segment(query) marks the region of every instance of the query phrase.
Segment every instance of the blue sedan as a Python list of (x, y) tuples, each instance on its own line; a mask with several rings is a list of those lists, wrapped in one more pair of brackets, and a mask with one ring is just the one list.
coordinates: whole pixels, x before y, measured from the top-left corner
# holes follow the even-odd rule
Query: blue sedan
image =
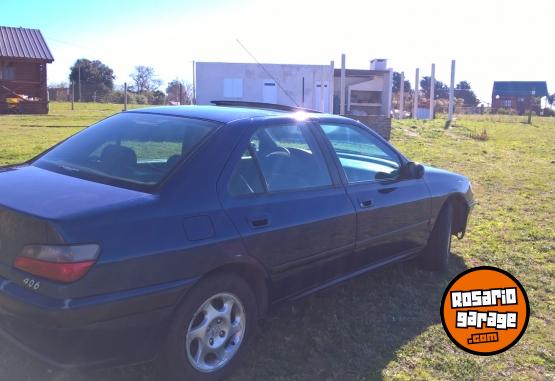
[(29, 352), (58, 367), (106, 367), (157, 359), (168, 379), (214, 380), (228, 375), (237, 364), (255, 330), (256, 321), (275, 303), (299, 298), (396, 261), (413, 258), (430, 270), (443, 270), (448, 264), (452, 235), (462, 238), (474, 203), (470, 183), (464, 176), (414, 163), (364, 125), (349, 118), (267, 105), (229, 104), (224, 105), (150, 108), (120, 113), (87, 128), (26, 163), (0, 169), (0, 325), (2, 334)]

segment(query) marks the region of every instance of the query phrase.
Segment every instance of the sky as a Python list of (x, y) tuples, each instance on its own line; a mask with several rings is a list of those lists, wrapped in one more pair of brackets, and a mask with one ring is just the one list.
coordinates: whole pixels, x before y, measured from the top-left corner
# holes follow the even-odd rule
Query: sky
[(0, 0), (0, 25), (41, 29), (56, 60), (48, 69), (48, 83), (67, 82), (70, 66), (79, 58), (99, 59), (114, 70), (116, 85), (130, 80), (129, 75), (136, 65), (152, 66), (165, 84), (176, 78), (192, 82), (192, 61), (254, 62), (236, 41), (240, 40), (259, 61), (265, 63), (324, 64), (333, 60), (339, 67), (342, 53), (346, 54), (347, 68), (369, 68), (369, 61), (374, 58), (387, 58), (389, 67), (397, 71), (404, 71), (407, 78), (414, 84), (415, 68), (420, 67), (420, 77), (430, 75), (431, 64), (436, 63), (436, 79), (449, 83), (451, 59), (456, 59), (456, 82), (468, 80), (480, 99), (490, 102), (493, 80), (546, 80), (551, 93), (555, 93), (555, 51), (553, 47), (555, 4), (554, 0), (480, 0), (441, 0), (323, 1), (282, 0), (278, 1), (229, 0), (93, 0), (88, 1), (36, 0), (16, 1)]

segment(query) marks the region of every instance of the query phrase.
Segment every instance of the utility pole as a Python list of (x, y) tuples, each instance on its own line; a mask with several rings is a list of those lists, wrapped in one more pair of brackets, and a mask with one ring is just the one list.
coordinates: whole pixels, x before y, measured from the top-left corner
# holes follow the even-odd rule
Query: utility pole
[(451, 76), (450, 83), (449, 96), (448, 115), (448, 119), (447, 128), (451, 123), (453, 118), (454, 98), (455, 75), (455, 60), (451, 60)]
[(432, 63), (431, 70), (430, 92), (429, 107), (429, 119), (434, 119), (435, 96), (435, 65), (436, 64)]
[(82, 99), (81, 84), (81, 75), (80, 64), (78, 67), (78, 87), (79, 101), (81, 104)]
[(75, 96), (74, 81), (72, 81), (71, 84), (71, 109), (73, 112), (74, 108), (74, 102)]
[(419, 85), (419, 68), (416, 68), (415, 79), (414, 91), (413, 102), (413, 116), (412, 114), (413, 119), (417, 119), (418, 105)]
[(341, 54), (341, 67), (340, 88), (340, 115), (345, 115), (345, 95), (346, 73), (346, 58), (345, 54)]
[(124, 111), (127, 111), (128, 109), (128, 96), (127, 91), (128, 93), (127, 84), (125, 81), (124, 86)]
[(178, 95), (178, 99), (179, 105), (182, 105), (183, 102), (182, 97), (182, 84), (183, 83), (179, 82), (178, 91), (179, 92)]
[(192, 63), (193, 77), (192, 81), (193, 85), (192, 94), (191, 104), (195, 105), (196, 103), (196, 84), (195, 62), (193, 59)]
[(404, 72), (401, 72), (400, 94), (399, 116), (399, 119), (403, 119), (404, 117), (404, 83), (405, 81)]

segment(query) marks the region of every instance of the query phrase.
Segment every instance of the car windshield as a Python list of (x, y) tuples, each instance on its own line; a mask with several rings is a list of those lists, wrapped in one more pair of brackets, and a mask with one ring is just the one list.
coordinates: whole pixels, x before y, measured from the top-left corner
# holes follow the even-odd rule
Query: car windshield
[(102, 121), (86, 129), (65, 141), (35, 160), (32, 164), (39, 167), (73, 176), (116, 185), (123, 183), (147, 187), (156, 185), (179, 163), (191, 153), (201, 140), (217, 127), (218, 123), (165, 115), (132, 112), (118, 114)]

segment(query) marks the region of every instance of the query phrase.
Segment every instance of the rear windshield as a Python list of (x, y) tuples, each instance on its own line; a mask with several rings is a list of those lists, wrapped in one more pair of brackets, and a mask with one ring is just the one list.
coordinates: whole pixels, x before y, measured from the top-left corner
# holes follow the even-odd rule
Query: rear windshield
[(101, 121), (70, 138), (37, 159), (32, 165), (74, 176), (102, 182), (130, 184), (145, 187), (155, 186), (180, 162), (212, 131), (217, 127), (218, 123), (164, 115), (141, 113), (122, 113)]

